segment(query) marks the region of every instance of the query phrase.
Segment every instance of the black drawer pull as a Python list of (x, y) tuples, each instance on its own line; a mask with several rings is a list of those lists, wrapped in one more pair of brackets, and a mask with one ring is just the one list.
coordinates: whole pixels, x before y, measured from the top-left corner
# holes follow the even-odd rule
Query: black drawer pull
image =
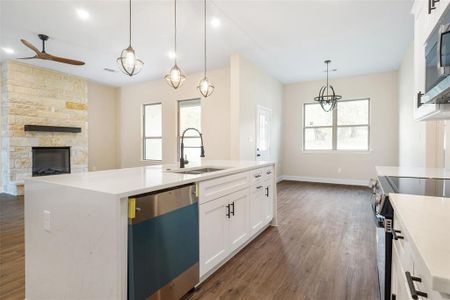
[(235, 213), (235, 205), (234, 200), (231, 204), (232, 210), (231, 209), (231, 213), (234, 217)]
[(419, 295), (421, 297), (427, 298), (428, 296), (428, 294), (424, 292), (420, 291), (417, 291), (414, 285), (414, 281), (421, 282), (422, 282), (421, 278), (412, 276), (410, 272), (406, 271), (408, 272), (405, 272), (406, 277), (410, 292), (412, 298), (416, 300), (419, 299)]
[(229, 204), (225, 207), (227, 207), (227, 211), (226, 215), (230, 220), (230, 204)]
[(266, 174), (269, 175), (273, 173), (271, 171), (267, 171)]
[(392, 232), (394, 240), (403, 239), (404, 239), (404, 236), (398, 235), (397, 234), (402, 232), (399, 230), (395, 230), (395, 228)]
[(269, 187), (266, 187), (266, 195), (265, 193), (266, 197), (269, 197)]
[(258, 174), (258, 175), (253, 176), (256, 178), (259, 178), (263, 175)]
[(261, 189), (263, 187), (261, 186), (257, 186), (256, 189)]

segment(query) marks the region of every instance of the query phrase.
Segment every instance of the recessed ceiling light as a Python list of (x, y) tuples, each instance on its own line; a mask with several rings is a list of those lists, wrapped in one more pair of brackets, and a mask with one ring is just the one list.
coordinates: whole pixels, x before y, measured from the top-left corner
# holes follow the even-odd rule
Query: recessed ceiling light
[(90, 16), (89, 12), (83, 9), (78, 8), (77, 10), (76, 8), (76, 12), (78, 16), (81, 20), (87, 20), (91, 17)]
[(212, 27), (217, 28), (221, 26), (221, 22), (219, 18), (215, 17), (214, 16), (211, 20), (211, 22), (210, 22)]
[(7, 54), (13, 54), (15, 53), (14, 49), (6, 47), (4, 47), (2, 48), (3, 52), (5, 52)]
[(172, 51), (167, 52), (169, 53), (167, 54), (170, 59), (175, 59), (177, 55), (176, 54), (175, 52), (171, 50)]

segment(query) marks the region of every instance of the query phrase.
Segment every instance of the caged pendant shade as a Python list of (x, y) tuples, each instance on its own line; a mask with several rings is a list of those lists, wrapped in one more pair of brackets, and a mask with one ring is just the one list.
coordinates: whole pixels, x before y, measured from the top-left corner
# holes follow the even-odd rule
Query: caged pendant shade
[(197, 87), (197, 88), (202, 95), (202, 96), (206, 98), (212, 94), (215, 88), (214, 86), (207, 77), (206, 75), (207, 71), (207, 57), (206, 52), (207, 54), (206, 47), (206, 28), (207, 30), (206, 23), (206, 0), (204, 0), (204, 76), (199, 83)]
[(164, 77), (168, 84), (175, 89), (177, 89), (182, 85), (186, 78), (181, 69), (178, 67), (177, 62), (177, 0), (174, 0), (174, 51), (175, 55), (174, 60), (174, 65), (170, 70), (168, 74)]
[(132, 76), (138, 74), (142, 69), (144, 63), (141, 60), (137, 59), (135, 51), (131, 45), (131, 0), (129, 0), (129, 46), (121, 52), (120, 58), (119, 56), (116, 61), (118, 65), (120, 70), (125, 74), (131, 77)]
[(336, 106), (338, 100), (339, 100), (343, 97), (339, 95), (336, 95), (335, 91), (332, 85), (329, 84), (329, 65), (331, 62), (331, 60), (325, 60), (324, 63), (325, 63), (327, 67), (326, 71), (327, 75), (326, 81), (326, 85), (322, 86), (319, 91), (319, 95), (313, 99), (318, 102), (319, 102), (322, 108), (325, 112), (329, 112), (333, 110)]

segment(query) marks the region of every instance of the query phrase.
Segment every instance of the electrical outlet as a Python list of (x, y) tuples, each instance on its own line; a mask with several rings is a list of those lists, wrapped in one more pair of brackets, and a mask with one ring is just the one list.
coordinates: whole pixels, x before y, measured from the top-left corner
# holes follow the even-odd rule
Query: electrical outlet
[(50, 232), (51, 230), (51, 212), (47, 210), (44, 210), (43, 213), (43, 226), (46, 231)]

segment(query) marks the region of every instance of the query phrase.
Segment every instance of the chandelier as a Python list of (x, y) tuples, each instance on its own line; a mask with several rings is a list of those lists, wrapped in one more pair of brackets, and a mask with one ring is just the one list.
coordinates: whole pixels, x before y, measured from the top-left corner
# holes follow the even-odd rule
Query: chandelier
[[(319, 102), (322, 108), (325, 112), (329, 112), (333, 110), (336, 106), (337, 101), (341, 99), (343, 97), (339, 95), (336, 95), (335, 91), (332, 85), (329, 84), (329, 65), (331, 62), (331, 60), (325, 60), (324, 63), (325, 63), (327, 67), (326, 71), (327, 75), (326, 80), (326, 85), (325, 85), (320, 88), (319, 95), (313, 99), (318, 102)], [(335, 69), (332, 71), (336, 71)]]

